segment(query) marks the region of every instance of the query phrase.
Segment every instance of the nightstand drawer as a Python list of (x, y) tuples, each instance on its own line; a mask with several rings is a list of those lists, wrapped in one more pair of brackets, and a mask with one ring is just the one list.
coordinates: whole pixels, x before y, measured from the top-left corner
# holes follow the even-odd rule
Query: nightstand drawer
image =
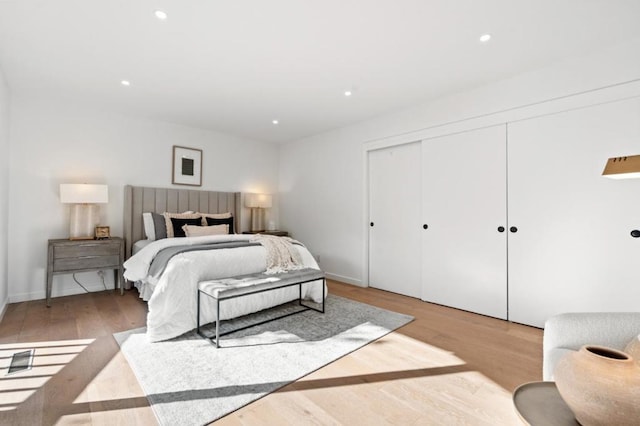
[(85, 243), (70, 245), (58, 245), (54, 246), (54, 258), (56, 259), (86, 257), (91, 256), (106, 256), (113, 255), (118, 256), (120, 251), (120, 243), (116, 242), (112, 244), (104, 243), (91, 243)]
[(103, 268), (107, 269), (110, 268), (120, 268), (120, 258), (118, 254), (105, 256), (79, 256), (72, 258), (60, 258), (54, 259), (53, 266), (53, 272), (78, 270), (82, 269)]

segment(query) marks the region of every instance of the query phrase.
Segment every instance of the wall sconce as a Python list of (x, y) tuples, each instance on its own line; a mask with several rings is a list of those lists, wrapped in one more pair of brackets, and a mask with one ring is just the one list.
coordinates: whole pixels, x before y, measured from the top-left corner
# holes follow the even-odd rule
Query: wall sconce
[(251, 209), (251, 232), (264, 232), (265, 228), (264, 223), (264, 209), (272, 207), (272, 196), (269, 194), (246, 194), (245, 199), (245, 206)]
[(609, 158), (602, 175), (609, 178), (619, 179), (636, 178), (640, 178), (640, 155), (617, 157)]
[(100, 220), (99, 207), (96, 203), (108, 203), (108, 185), (86, 184), (60, 184), (60, 202), (72, 204), (70, 218), (70, 234), (69, 239), (74, 240), (89, 239), (93, 239), (95, 234), (95, 226), (99, 224)]

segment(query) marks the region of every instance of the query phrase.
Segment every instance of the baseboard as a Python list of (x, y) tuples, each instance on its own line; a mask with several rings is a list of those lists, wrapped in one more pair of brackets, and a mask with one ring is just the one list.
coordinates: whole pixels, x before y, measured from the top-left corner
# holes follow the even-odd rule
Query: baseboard
[[(36, 292), (24, 293), (11, 295), (9, 298), (9, 303), (16, 303), (28, 301), (46, 299), (46, 291), (38, 291)], [(82, 294), (86, 292), (78, 286), (75, 287), (59, 288), (54, 288), (54, 291), (52, 295), (52, 299), (58, 297)], [(99, 283), (93, 284), (84, 284), (83, 282), (84, 287), (91, 292), (106, 291), (103, 285)], [(107, 290), (113, 290), (113, 286), (108, 283)]]
[(361, 287), (367, 287), (363, 285), (361, 280), (355, 278), (343, 276), (342, 275), (325, 272), (325, 274), (326, 278), (331, 280), (338, 281), (344, 283), (350, 284)]

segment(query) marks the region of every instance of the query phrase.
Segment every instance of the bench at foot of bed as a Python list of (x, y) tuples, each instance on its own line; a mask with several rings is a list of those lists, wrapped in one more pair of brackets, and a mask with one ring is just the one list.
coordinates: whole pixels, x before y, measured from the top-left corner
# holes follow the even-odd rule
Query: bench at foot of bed
[[(306, 268), (275, 274), (257, 273), (222, 279), (199, 282), (197, 298), (197, 333), (201, 336), (212, 341), (218, 349), (220, 336), (228, 334), (288, 316), (309, 310), (314, 310), (324, 314), (325, 302), (325, 275), (321, 270)], [(305, 308), (293, 312), (220, 334), (220, 306), (223, 301), (274, 290), (299, 285), (299, 291), (298, 304)], [(207, 336), (200, 329), (200, 314), (201, 294), (207, 296), (216, 303), (215, 336)], [(302, 284), (322, 280), (322, 301), (320, 309), (302, 303)]]

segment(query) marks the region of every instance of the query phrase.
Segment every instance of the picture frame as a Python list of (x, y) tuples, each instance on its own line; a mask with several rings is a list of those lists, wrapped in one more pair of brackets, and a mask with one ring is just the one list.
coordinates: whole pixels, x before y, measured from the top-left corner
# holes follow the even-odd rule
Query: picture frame
[(95, 229), (95, 239), (101, 240), (104, 239), (110, 239), (110, 227), (108, 226), (96, 226)]
[(173, 145), (173, 153), (172, 184), (181, 185), (198, 186), (202, 186), (202, 149), (197, 149)]

